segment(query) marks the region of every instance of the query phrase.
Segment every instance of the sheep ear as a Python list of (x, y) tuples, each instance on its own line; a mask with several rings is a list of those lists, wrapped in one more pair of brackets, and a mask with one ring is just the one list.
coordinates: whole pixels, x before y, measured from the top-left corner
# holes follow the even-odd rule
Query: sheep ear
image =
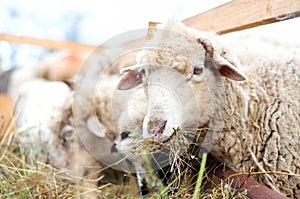
[(232, 64), (226, 59), (219, 55), (216, 56), (215, 55), (213, 59), (215, 64), (221, 75), (230, 79), (237, 81), (242, 81), (246, 80), (246, 76), (236, 67)]
[(102, 125), (98, 119), (99, 118), (95, 115), (96, 116), (92, 116), (88, 118), (87, 122), (87, 126), (90, 131), (95, 135), (98, 137), (102, 138), (105, 137), (106, 128)]
[(142, 83), (142, 72), (141, 68), (136, 66), (134, 66), (126, 68), (120, 71), (122, 75), (117, 88), (120, 90), (127, 90), (135, 87)]
[(209, 39), (202, 38), (198, 38), (197, 41), (197, 42), (203, 46), (207, 54), (205, 55), (207, 56), (214, 61), (215, 64), (221, 75), (230, 79), (238, 81), (244, 81), (246, 78), (244, 74), (235, 66), (228, 61), (225, 57), (221, 56), (219, 51), (218, 49), (216, 50), (213, 45), (212, 42), (211, 43)]

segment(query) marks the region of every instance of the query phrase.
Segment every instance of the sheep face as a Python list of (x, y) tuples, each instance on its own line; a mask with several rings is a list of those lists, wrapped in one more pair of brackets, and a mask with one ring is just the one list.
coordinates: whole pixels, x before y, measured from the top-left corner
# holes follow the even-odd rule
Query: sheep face
[[(155, 140), (167, 140), (173, 133), (173, 128), (188, 126), (196, 127), (198, 124), (200, 110), (199, 109), (193, 88), (191, 85), (195, 83), (204, 86), (198, 86), (203, 91), (200, 93), (207, 93), (205, 83), (203, 79), (203, 65), (196, 65), (184, 57), (179, 55), (175, 56), (173, 52), (170, 52), (159, 49), (145, 49), (140, 55), (140, 59), (149, 59), (146, 64), (138, 65), (124, 70), (123, 72), (127, 77), (123, 79), (125, 80), (120, 82), (120, 88), (127, 89), (127, 83), (134, 85), (143, 84), (144, 86), (147, 97), (148, 109), (143, 124), (143, 137)], [(190, 112), (195, 118), (183, 117), (183, 113), (185, 113)], [(169, 60), (161, 60), (164, 63), (159, 63), (160, 61), (160, 57), (165, 57)], [(206, 96), (200, 97), (205, 100)], [(203, 109), (202, 112), (206, 112)]]
[(121, 89), (129, 89), (141, 84), (144, 86), (148, 102), (148, 107), (146, 115), (143, 122), (143, 137), (145, 138), (163, 142), (169, 139), (174, 133), (175, 129), (196, 128), (205, 126), (211, 119), (217, 109), (214, 98), (218, 96), (221, 91), (221, 86), (218, 77), (220, 74), (234, 80), (244, 80), (244, 76), (226, 59), (222, 55), (224, 54), (216, 52), (210, 41), (204, 38), (193, 38), (184, 36), (177, 33), (164, 32), (154, 39), (160, 48), (145, 48), (137, 55), (137, 65), (125, 69), (121, 71), (122, 75), (118, 88)]
[[(143, 137), (159, 141), (165, 141), (174, 133), (174, 129), (189, 127), (197, 127), (201, 123), (205, 123), (208, 119), (205, 115), (208, 107), (204, 107), (202, 108), (198, 106), (197, 99), (195, 92), (197, 92), (201, 95), (200, 100), (209, 103), (208, 99), (206, 95), (207, 91), (207, 87), (205, 81), (203, 81), (203, 74), (196, 75), (190, 74), (191, 70), (185, 75), (176, 69), (163, 67), (157, 70), (153, 70), (149, 69), (145, 86), (148, 99), (148, 110), (143, 123)], [(198, 84), (201, 91), (203, 92), (198, 92), (191, 87), (191, 82)], [(199, 115), (200, 111), (203, 115)], [(189, 115), (185, 113), (191, 113)]]

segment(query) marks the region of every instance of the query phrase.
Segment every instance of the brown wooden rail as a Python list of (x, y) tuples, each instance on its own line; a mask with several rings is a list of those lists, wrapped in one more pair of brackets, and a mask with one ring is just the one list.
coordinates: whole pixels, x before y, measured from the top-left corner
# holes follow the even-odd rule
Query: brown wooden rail
[(197, 15), (184, 20), (183, 21), (184, 24), (193, 28), (205, 31), (215, 31), (221, 34), (242, 30), (267, 24), (294, 18), (300, 16), (300, 0), (234, 0), (218, 7), (207, 11)]
[(234, 188), (238, 190), (247, 190), (247, 196), (251, 199), (287, 199), (289, 198), (269, 188), (262, 184), (257, 182), (250, 177), (251, 173), (247, 174), (240, 174), (226, 167), (221, 166), (216, 169), (214, 174), (218, 177), (227, 182)]
[(67, 41), (62, 41), (46, 39), (40, 39), (31, 37), (23, 36), (19, 36), (8, 34), (0, 34), (0, 40), (15, 43), (23, 43), (27, 44), (36, 45), (42, 46), (49, 49), (68, 49), (76, 51), (90, 51), (96, 48), (96, 46), (79, 43), (75, 42)]

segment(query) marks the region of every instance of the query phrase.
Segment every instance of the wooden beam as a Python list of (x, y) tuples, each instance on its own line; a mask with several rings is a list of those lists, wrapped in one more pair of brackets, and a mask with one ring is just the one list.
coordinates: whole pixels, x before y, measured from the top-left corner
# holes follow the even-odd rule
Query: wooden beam
[(77, 42), (65, 41), (61, 41), (45, 39), (41, 39), (30, 37), (22, 36), (18, 36), (7, 34), (0, 34), (0, 40), (16, 43), (22, 43), (36, 45), (42, 46), (46, 48), (53, 49), (69, 49), (75, 51), (90, 51), (94, 50), (97, 46), (90, 45), (78, 43)]
[(247, 174), (241, 174), (232, 170), (232, 169), (226, 167), (220, 166), (214, 170), (214, 174), (221, 179), (226, 182), (232, 187), (238, 190), (247, 190), (247, 196), (251, 199), (288, 199), (288, 197), (284, 196), (281, 194), (256, 181), (250, 177), (251, 175), (251, 171)]
[(204, 31), (215, 31), (221, 34), (242, 30), (254, 27), (271, 23), (285, 20), (293, 18), (300, 16), (300, 0), (234, 0), (218, 7), (197, 15), (181, 21), (186, 25), (193, 28)]

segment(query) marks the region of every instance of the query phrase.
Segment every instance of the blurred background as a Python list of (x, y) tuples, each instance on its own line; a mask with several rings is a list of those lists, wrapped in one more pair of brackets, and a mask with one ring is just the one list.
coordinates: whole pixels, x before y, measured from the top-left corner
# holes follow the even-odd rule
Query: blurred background
[[(123, 32), (135, 29), (148, 28), (148, 21), (163, 22), (167, 20), (181, 20), (195, 15), (209, 9), (216, 7), (229, 1), (230, 0), (214, 0), (210, 1), (200, 0), (188, 0), (184, 1), (180, 0), (160, 0), (144, 1), (136, 0), (120, 1), (116, 0), (104, 1), (87, 0), (83, 1), (79, 0), (68, 0), (64, 1), (54, 0), (49, 1), (31, 0), (0, 0), (0, 33), (6, 33), (14, 35), (35, 37), (36, 38), (73, 41), (94, 45), (98, 45), (110, 38)], [(42, 47), (38, 46), (23, 44), (16, 44), (3, 41), (0, 41), (0, 59), (1, 57), (0, 69), (6, 70), (34, 62), (40, 59), (51, 51)], [(299, 43), (300, 29), (300, 20), (296, 19), (252, 29), (247, 31), (252, 34), (259, 34), (267, 38), (273, 39), (292, 44)]]

